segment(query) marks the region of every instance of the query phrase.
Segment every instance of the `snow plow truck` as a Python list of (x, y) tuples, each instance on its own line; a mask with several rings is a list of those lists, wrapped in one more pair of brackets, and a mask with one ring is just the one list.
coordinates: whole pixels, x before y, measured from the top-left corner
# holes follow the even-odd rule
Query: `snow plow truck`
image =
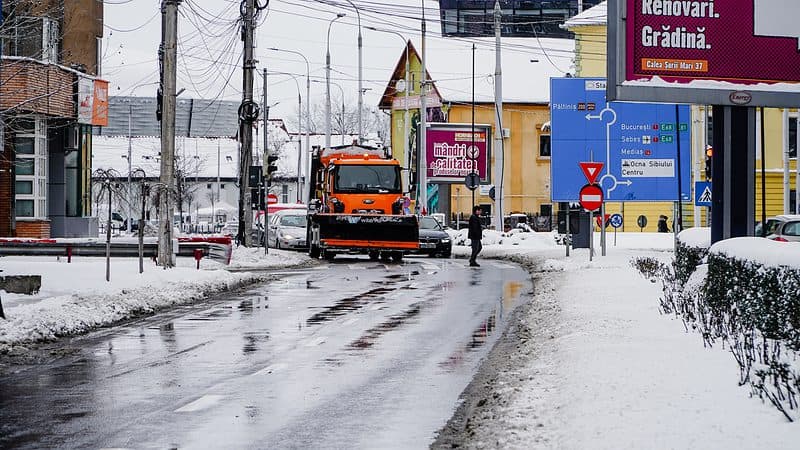
[(399, 162), (385, 154), (384, 149), (354, 145), (315, 150), (312, 155), (310, 176), (312, 184), (309, 205), (308, 233), (309, 255), (313, 258), (322, 257), (331, 261), (337, 253), (367, 253), (372, 260), (379, 259), (401, 261), (405, 252), (419, 249), (419, 234), (417, 216), (404, 213), (404, 200), (402, 185), (401, 168)]

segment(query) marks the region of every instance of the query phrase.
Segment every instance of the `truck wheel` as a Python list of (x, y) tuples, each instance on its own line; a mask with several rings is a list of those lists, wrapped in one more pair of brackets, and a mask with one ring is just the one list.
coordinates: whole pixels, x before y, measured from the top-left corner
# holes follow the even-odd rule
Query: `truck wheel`
[(370, 260), (372, 261), (376, 261), (379, 259), (380, 253), (377, 251), (369, 251), (368, 254)]
[(309, 247), (309, 257), (313, 258), (315, 259), (320, 257), (321, 251), (320, 247), (312, 244)]
[(403, 253), (399, 251), (395, 252), (394, 251), (391, 255), (392, 260), (395, 262), (402, 262), (403, 258)]
[(336, 253), (329, 250), (323, 250), (322, 252), (322, 256), (324, 260), (331, 261), (335, 259)]
[(387, 252), (380, 252), (380, 259), (383, 261), (389, 261), (391, 257), (391, 253)]

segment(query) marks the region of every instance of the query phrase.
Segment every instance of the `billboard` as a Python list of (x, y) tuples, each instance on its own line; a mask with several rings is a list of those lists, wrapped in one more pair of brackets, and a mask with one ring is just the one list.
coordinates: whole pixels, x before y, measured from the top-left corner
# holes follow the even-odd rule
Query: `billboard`
[(580, 188), (587, 182), (578, 163), (590, 161), (603, 162), (603, 168), (597, 179), (607, 201), (641, 202), (646, 201), (676, 201), (678, 194), (678, 173), (681, 180), (681, 200), (691, 201), (691, 120), (690, 109), (687, 105), (605, 102), (606, 80), (599, 78), (553, 78), (551, 82), (551, 197), (554, 202), (578, 201)]
[(108, 126), (108, 82), (103, 80), (94, 80), (86, 77), (78, 76), (77, 111), (77, 119), (78, 123), (98, 126)]
[(428, 181), (435, 183), (463, 183), (468, 174), (474, 172), (478, 173), (482, 184), (489, 183), (489, 166), (491, 147), (491, 126), (475, 124), (475, 133), (473, 137), (471, 124), (431, 123), (426, 132), (426, 152), (427, 174)]
[[(551, 38), (572, 38), (572, 33), (562, 27), (565, 21), (584, 10), (601, 3), (601, 0), (499, 0), (502, 14), (501, 23), (501, 36), (510, 37)], [(467, 37), (494, 36), (494, 10), (495, 0), (439, 0), (442, 36), (451, 37)]]
[(688, 102), (702, 104), (789, 107), (800, 104), (800, 27), (796, 24), (800, 13), (800, 2), (792, 0), (610, 0), (608, 9), (609, 100)]

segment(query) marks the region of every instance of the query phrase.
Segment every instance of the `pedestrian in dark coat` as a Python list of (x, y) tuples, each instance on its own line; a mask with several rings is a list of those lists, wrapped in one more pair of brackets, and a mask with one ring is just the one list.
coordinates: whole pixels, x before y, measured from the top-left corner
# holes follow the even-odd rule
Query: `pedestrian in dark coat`
[(669, 230), (667, 222), (667, 217), (664, 215), (660, 215), (659, 218), (657, 228), (658, 226), (658, 232), (669, 232)]
[(481, 241), (482, 235), (482, 227), (480, 219), (480, 215), (482, 214), (482, 210), (480, 206), (473, 207), (473, 212), (469, 219), (468, 237), (471, 242), (472, 253), (469, 262), (471, 267), (478, 267), (480, 266), (476, 261), (477, 256), (482, 249), (482, 245)]

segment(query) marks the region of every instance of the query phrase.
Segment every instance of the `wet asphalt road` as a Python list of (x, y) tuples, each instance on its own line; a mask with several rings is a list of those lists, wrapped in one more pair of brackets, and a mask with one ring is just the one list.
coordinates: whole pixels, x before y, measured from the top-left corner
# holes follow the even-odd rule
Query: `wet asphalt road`
[(186, 307), (123, 326), (58, 343), (50, 351), (60, 356), (0, 377), (0, 448), (425, 448), (456, 409), (458, 396), (471, 379), (479, 363), (504, 328), (510, 312), (531, 289), (528, 275), (520, 267), (486, 260), (480, 269), (468, 269), (464, 260), (408, 259), (402, 264), (373, 263), (365, 259), (343, 258), (312, 269), (286, 273), (282, 279), (200, 306)]

